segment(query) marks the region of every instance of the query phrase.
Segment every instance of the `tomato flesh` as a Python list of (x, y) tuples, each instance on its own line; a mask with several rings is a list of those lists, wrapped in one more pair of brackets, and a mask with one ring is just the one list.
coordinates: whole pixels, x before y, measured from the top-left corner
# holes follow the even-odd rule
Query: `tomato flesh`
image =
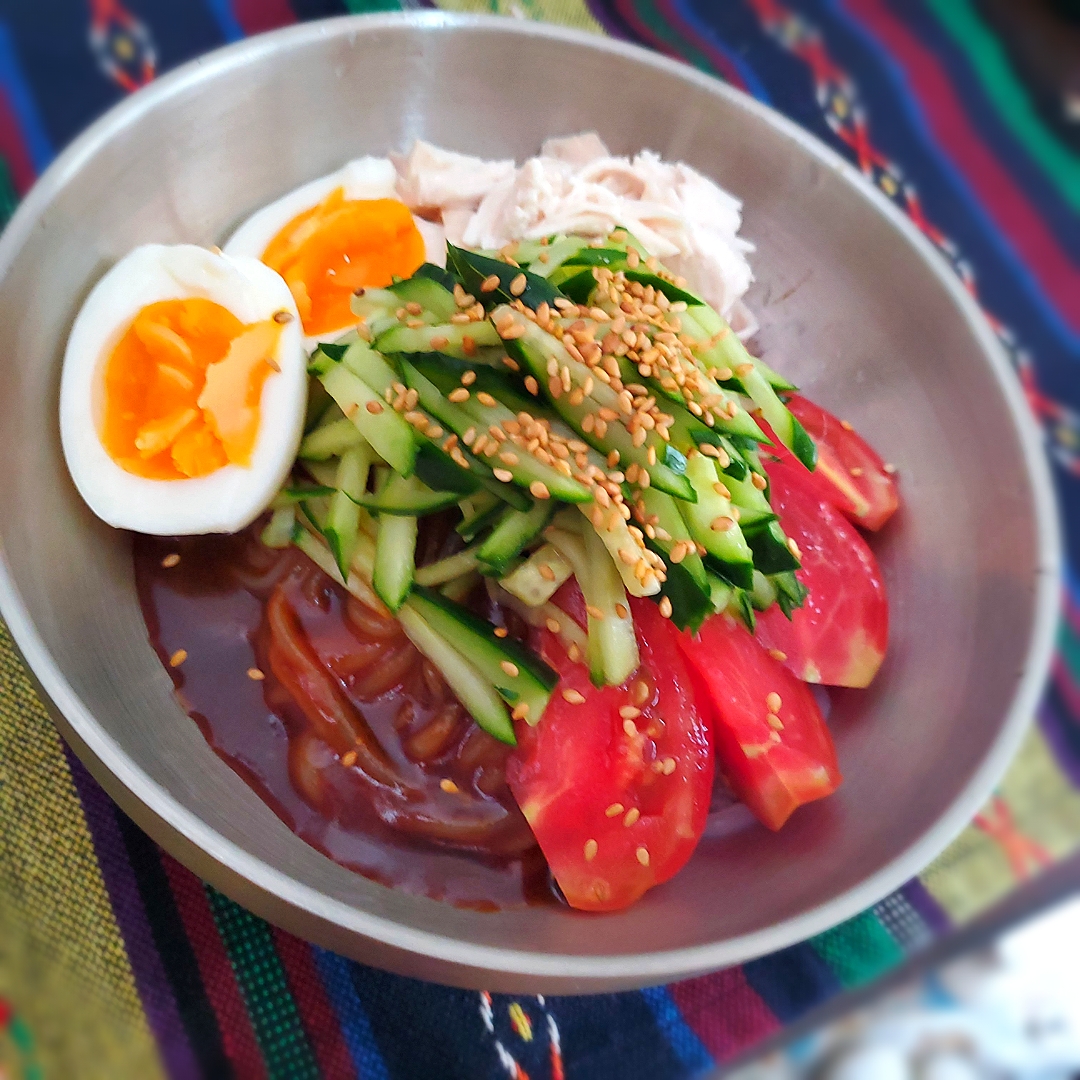
[(678, 645), (679, 633), (651, 601), (631, 600), (642, 665), (623, 687), (594, 688), (584, 665), (571, 662), (557, 638), (544, 629), (534, 643), (561, 678), (538, 726), (517, 725), (518, 747), (508, 762), (507, 780), (569, 905), (582, 910), (611, 911), (627, 907), (652, 887), (672, 877), (689, 859), (705, 826), (713, 783), (714, 763), (709, 730), (696, 708), (688, 669)]
[(708, 618), (695, 639), (688, 633), (679, 636), (681, 648), (694, 673), (700, 705), (711, 708), (712, 731), (718, 766), (734, 792), (769, 829), (778, 830), (798, 807), (833, 793), (841, 782), (834, 744), (810, 689), (770, 655), (741, 624), (727, 614)]
[[(872, 531), (880, 529), (899, 507), (899, 495), (894, 475), (886, 471), (882, 459), (857, 432), (824, 409), (797, 393), (788, 400), (788, 407), (811, 436), (818, 449), (817, 466), (813, 474), (807, 473), (807, 479), (824, 499), (855, 524)], [(785, 460), (796, 460), (785, 451), (780, 456)]]
[(770, 500), (785, 533), (799, 545), (802, 567), (795, 574), (809, 592), (802, 607), (793, 611), (790, 621), (776, 605), (757, 616), (757, 638), (766, 647), (786, 654), (784, 662), (797, 677), (811, 683), (864, 688), (873, 680), (884, 658), (888, 639), (888, 604), (883, 580), (875, 557), (856, 529), (830, 505), (816, 485), (808, 483), (809, 474), (796, 461), (764, 461), (770, 482)]

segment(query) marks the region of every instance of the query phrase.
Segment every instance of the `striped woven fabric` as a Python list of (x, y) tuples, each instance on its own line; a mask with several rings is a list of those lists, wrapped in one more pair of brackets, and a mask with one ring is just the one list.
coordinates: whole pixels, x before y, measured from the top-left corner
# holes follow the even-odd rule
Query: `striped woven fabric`
[[(683, 1078), (733, 1058), (835, 995), (867, 982), (1006, 896), (1016, 885), (1080, 848), (1080, 592), (1071, 581), (1055, 671), (1032, 734), (992, 802), (941, 859), (887, 901), (828, 934), (737, 969), (643, 992), (561, 1000), (479, 994), (411, 981), (356, 964), (275, 930), (207, 886), (161, 851), (117, 809), (59, 741), (0, 627), (0, 1077), (239, 1077), (491, 1080)], [(1080, 466), (1080, 303), (1080, 158), (1039, 114), (972, 0), (588, 0), (442, 0), (446, 10), (487, 11), (558, 22), (641, 42), (728, 80), (795, 119), (850, 159), (918, 224), (981, 303), (1018, 369), (1045, 431), (1076, 545)], [(224, 42), (301, 19), (397, 6), (390, 0), (52, 0), (47, 4), (0, 0), (0, 213), (6, 216), (59, 148), (101, 110), (170, 66)]]

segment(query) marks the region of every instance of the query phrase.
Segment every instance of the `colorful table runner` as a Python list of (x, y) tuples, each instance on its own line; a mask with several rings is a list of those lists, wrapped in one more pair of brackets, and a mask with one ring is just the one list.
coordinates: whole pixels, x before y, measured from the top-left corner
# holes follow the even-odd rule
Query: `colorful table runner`
[[(733, 970), (647, 991), (582, 998), (511, 997), (455, 990), (392, 976), (315, 948), (262, 922), (184, 870), (120, 813), (59, 740), (0, 627), (0, 1078), (236, 1077), (491, 1080), (663, 1080), (697, 1075), (741, 1053), (829, 999), (875, 978), (1007, 896), (1019, 883), (1080, 849), (1080, 593), (1071, 582), (1055, 672), (1031, 735), (995, 797), (961, 838), (926, 872), (872, 910), (820, 937)], [(1080, 537), (1080, 367), (1080, 158), (1034, 108), (997, 37), (968, 0), (592, 0), (442, 0), (441, 7), (554, 21), (643, 43), (726, 79), (795, 119), (850, 159), (918, 224), (980, 302), (1019, 371), (1044, 428), (1075, 544)], [(58, 150), (100, 111), (159, 72), (224, 42), (301, 19), (395, 7), (391, 0), (0, 0), (0, 210), (5, 217)]]

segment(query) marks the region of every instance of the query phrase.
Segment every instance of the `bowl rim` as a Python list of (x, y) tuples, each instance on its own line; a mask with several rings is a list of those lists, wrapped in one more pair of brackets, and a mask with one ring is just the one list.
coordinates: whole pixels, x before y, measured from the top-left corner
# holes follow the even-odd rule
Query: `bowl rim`
[(490, 946), (411, 927), (329, 897), (240, 848), (181, 805), (130, 758), (119, 743), (103, 731), (62, 674), (31, 619), (0, 548), (0, 612), (56, 723), (97, 777), (182, 861), (192, 862), (197, 850), (213, 862), (212, 882), (267, 918), (283, 921), (282, 905), (317, 922), (403, 952), (432, 959), (460, 972), (479, 969), (520, 979), (578, 981), (584, 988), (651, 985), (737, 964), (801, 942), (867, 910), (922, 871), (965, 827), (989, 797), (1015, 755), (1035, 713), (1052, 660), (1060, 602), (1062, 542), (1050, 469), (1038, 428), (1003, 349), (978, 306), (928, 240), (901, 210), (836, 152), (788, 118), (716, 78), (640, 46), (562, 26), (483, 15), (461, 15), (431, 11), (334, 17), (282, 28), (234, 43), (189, 61), (113, 107), (76, 138), (47, 169), (24, 198), (0, 238), (0, 287), (52, 196), (118, 132), (184, 89), (286, 45), (399, 28), (506, 33), (526, 39), (540, 37), (595, 49), (678, 78), (728, 100), (779, 131), (820, 164), (849, 182), (912, 246), (962, 314), (1002, 392), (1018, 436), (1035, 510), (1037, 545), (1032, 627), (1024, 666), (998, 734), (968, 782), (946, 812), (913, 843), (874, 874), (825, 903), (767, 927), (720, 941), (657, 952), (584, 956)]

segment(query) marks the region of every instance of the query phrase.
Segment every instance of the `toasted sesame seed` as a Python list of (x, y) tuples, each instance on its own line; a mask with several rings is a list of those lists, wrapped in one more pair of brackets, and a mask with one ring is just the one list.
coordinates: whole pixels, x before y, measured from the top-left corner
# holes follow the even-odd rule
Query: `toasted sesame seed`
[(779, 694), (774, 691), (766, 695), (765, 703), (770, 713), (779, 713), (782, 707), (782, 700)]
[(757, 490), (761, 491), (765, 490), (767, 483), (766, 478), (757, 472), (751, 474), (751, 481), (753, 485)]
[(665, 619), (670, 619), (672, 616), (672, 603), (668, 595), (661, 598), (658, 606), (661, 614)]
[(539, 385), (536, 379), (531, 374), (524, 379), (527, 391), (534, 396), (539, 395)]
[(510, 451), (504, 451), (499, 454), (499, 459), (508, 465), (513, 466), (519, 464), (519, 459), (518, 455)]
[(524, 292), (527, 286), (527, 279), (524, 273), (521, 273), (512, 280), (509, 286), (509, 290), (512, 295), (519, 296)]
[(615, 606), (616, 615), (621, 619), (625, 619), (629, 617), (629, 612), (626, 606), (619, 602)]
[(635, 681), (630, 690), (631, 698), (638, 706), (642, 705), (648, 700), (651, 695), (651, 689), (648, 683), (640, 679)]
[(608, 806), (605, 811), (605, 815), (609, 818), (621, 815), (624, 811), (624, 807), (622, 803), (617, 802)]
[(853, 425), (849, 421), (841, 419), (840, 422), (841, 427), (846, 430), (849, 431), (853, 430)]
[(744, 363), (737, 366), (734, 372), (741, 377), (744, 377), (750, 374), (754, 369), (754, 365), (751, 363)]
[(541, 577), (548, 581), (553, 581), (557, 578), (555, 572), (551, 566), (547, 564), (540, 564), (539, 571)]
[(471, 357), (475, 355), (477, 348), (475, 340), (471, 335), (462, 335), (462, 349), (466, 357)]
[(545, 622), (547, 629), (554, 634), (560, 633), (562, 628), (561, 623), (556, 619), (552, 617), (548, 617)]
[(641, 710), (631, 705), (620, 707), (619, 713), (622, 718), (627, 719), (635, 719), (641, 715)]
[(508, 660), (505, 660), (500, 663), (500, 667), (509, 677), (514, 678), (520, 674), (519, 668), (515, 664)]
[(777, 648), (772, 648), (768, 650), (771, 657), (779, 662), (784, 662), (787, 658), (787, 654)]
[(723, 482), (718, 481), (713, 484), (713, 491), (725, 499), (731, 499), (731, 492)]
[(513, 478), (513, 473), (506, 469), (498, 468), (493, 470), (493, 473), (496, 478), (502, 482), (507, 483), (511, 482)]
[(470, 426), (462, 436), (462, 441), (467, 446), (472, 446), (476, 437), (476, 428)]
[(801, 552), (798, 545), (794, 539), (790, 537), (787, 540), (787, 546), (792, 555), (797, 559), (801, 560)]
[(590, 617), (597, 620), (603, 620), (605, 616), (603, 611), (599, 608), (593, 605), (586, 605), (587, 612)]
[(527, 719), (531, 708), (527, 702), (521, 702), (512, 710), (511, 715), (512, 719), (518, 720)]
[(448, 394), (448, 398), (451, 402), (460, 403), (468, 400), (470, 396), (470, 392), (464, 387), (456, 388)]
[(529, 489), (533, 496), (539, 499), (550, 499), (550, 492), (546, 485), (541, 481), (535, 480), (530, 485)]
[(273, 316), (274, 322), (283, 325), (292, 321), (293, 315), (288, 310), (278, 310)]
[(668, 757), (663, 760), (663, 771), (665, 775), (669, 775), (675, 771), (677, 764), (674, 758)]
[(504, 627), (499, 626), (494, 629), (494, 635), (498, 638), (506, 638), (508, 635), (508, 630)]
[(579, 705), (585, 703), (585, 697), (578, 690), (571, 688), (567, 688), (562, 691), (562, 696), (564, 700), (571, 704)]
[(181, 557), (178, 553), (171, 553), (164, 557), (161, 562), (161, 566), (164, 568), (172, 568), (179, 564)]
[(567, 648), (567, 654), (570, 660), (575, 663), (579, 662), (582, 654), (580, 649), (576, 643), (571, 643)]
[(598, 849), (598, 842), (594, 839), (589, 839), (584, 843), (583, 853), (586, 861), (592, 861), (596, 856)]
[(886, 473), (891, 475), (896, 473), (898, 471), (898, 467), (892, 463), (885, 463), (883, 466), (883, 471)]
[(384, 411), (384, 407), (382, 403), (377, 400), (373, 399), (366, 403), (365, 408), (367, 412), (373, 415), (379, 415)]
[(650, 859), (649, 853), (647, 848), (643, 846), (639, 846), (636, 850), (636, 857), (638, 862), (643, 866), (648, 866)]
[(175, 668), (184, 663), (188, 656), (186, 649), (178, 649), (170, 656), (169, 661), (170, 667)]
[(632, 719), (625, 719), (623, 722), (623, 729), (626, 735), (630, 738), (635, 738), (638, 734), (638, 728)]
[(445, 792), (449, 794), (456, 794), (460, 790), (457, 784), (449, 778), (443, 778), (440, 782), (439, 787)]
[(344, 410), (345, 416), (351, 419), (359, 410), (359, 403), (353, 402), (348, 405)]
[(736, 524), (732, 517), (725, 516), (719, 516), (713, 520), (710, 527), (712, 531), (722, 532), (726, 532), (733, 528)]
[(767, 723), (775, 730), (783, 730), (784, 726), (783, 721), (774, 712), (770, 712), (766, 718)]
[(498, 288), (500, 284), (500, 277), (496, 274), (492, 274), (484, 279), (480, 286), (481, 292), (491, 292)]
[(629, 827), (636, 823), (640, 816), (640, 811), (635, 807), (631, 807), (625, 814), (623, 820), (624, 826)]
[(350, 768), (354, 766), (358, 759), (358, 755), (355, 750), (350, 750), (341, 756), (340, 762), (343, 767)]
[(497, 404), (495, 398), (490, 394), (484, 391), (477, 392), (477, 400), (486, 407), (493, 407)]
[(246, 673), (248, 678), (254, 681), (261, 681), (265, 679), (265, 675), (258, 667), (250, 667)]
[(863, 468), (858, 466), (852, 466), (849, 471), (852, 476), (857, 478), (862, 476), (864, 472)]

